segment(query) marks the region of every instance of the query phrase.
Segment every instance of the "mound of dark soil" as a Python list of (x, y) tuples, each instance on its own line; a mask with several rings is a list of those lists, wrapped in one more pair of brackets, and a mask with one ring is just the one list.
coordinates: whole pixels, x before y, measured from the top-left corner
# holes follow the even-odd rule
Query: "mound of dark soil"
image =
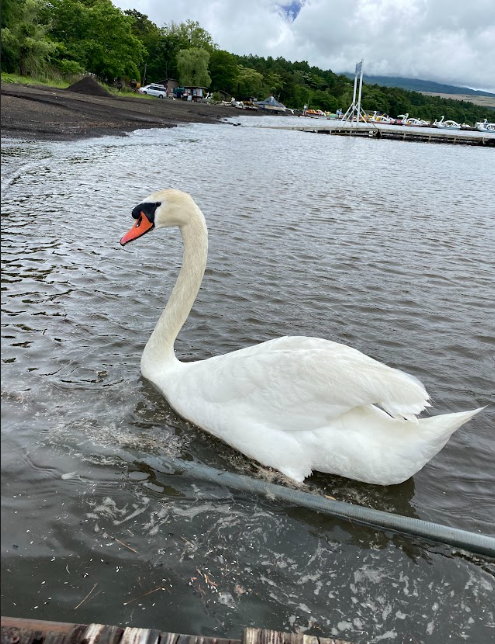
[(66, 89), (70, 91), (89, 95), (107, 97), (112, 97), (112, 95), (107, 91), (95, 80), (91, 76), (87, 76), (73, 84)]

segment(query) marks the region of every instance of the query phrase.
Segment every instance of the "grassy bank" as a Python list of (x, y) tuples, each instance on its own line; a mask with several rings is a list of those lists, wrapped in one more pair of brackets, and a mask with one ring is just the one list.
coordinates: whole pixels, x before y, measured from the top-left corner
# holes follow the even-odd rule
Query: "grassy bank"
[(1, 72), (1, 82), (9, 84), (34, 85), (40, 85), (54, 87), (64, 89), (74, 82), (74, 79), (51, 78), (47, 77), (37, 77), (23, 76), (15, 74)]
[[(43, 86), (61, 89), (66, 89), (75, 82), (81, 78), (81, 76), (68, 78), (54, 77), (39, 77), (23, 76), (15, 74), (1, 72), (1, 82), (7, 84), (16, 84), (28, 86)], [(119, 91), (116, 87), (107, 85), (98, 81), (99, 84), (112, 95), (129, 98), (150, 99), (155, 99), (157, 98), (149, 95), (140, 94), (129, 88), (124, 87)]]

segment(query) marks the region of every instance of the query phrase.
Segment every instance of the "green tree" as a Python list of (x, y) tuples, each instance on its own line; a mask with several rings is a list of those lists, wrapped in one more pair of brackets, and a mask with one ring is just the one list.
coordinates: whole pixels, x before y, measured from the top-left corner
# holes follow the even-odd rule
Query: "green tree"
[(4, 0), (2, 15), (2, 71), (17, 72), (24, 76), (29, 74), (34, 75), (41, 72), (49, 60), (50, 56), (56, 49), (56, 45), (47, 37), (48, 25), (41, 22), (42, 6), (41, 0), (18, 0), (14, 2)]
[(263, 84), (265, 91), (265, 93), (278, 96), (283, 87), (283, 83), (282, 76), (278, 73), (272, 71), (265, 74), (264, 77)]
[(200, 27), (199, 23), (188, 19), (186, 22), (180, 23), (171, 22), (160, 29), (162, 40), (161, 47), (162, 57), (166, 77), (180, 77), (177, 63), (177, 58), (179, 51), (193, 48), (202, 49), (211, 54), (218, 48), (211, 36), (207, 31)]
[(191, 86), (209, 87), (211, 80), (208, 71), (209, 54), (205, 49), (191, 48), (190, 49), (180, 50), (177, 55), (177, 64), (179, 75), (179, 80), (182, 85)]
[(396, 117), (400, 114), (403, 114), (410, 111), (410, 103), (407, 99), (406, 92), (397, 88), (390, 88), (393, 90), (389, 94), (389, 108), (391, 116)]
[(283, 85), (280, 95), (280, 99), (286, 106), (296, 108), (301, 108), (308, 102), (310, 90), (305, 85), (303, 77), (301, 72), (297, 70), (289, 70), (282, 73)]
[(161, 31), (156, 24), (151, 21), (147, 16), (134, 9), (123, 12), (134, 20), (131, 27), (133, 34), (138, 38), (145, 48), (144, 62), (146, 65), (146, 80), (153, 82), (159, 81), (168, 76), (165, 39)]
[(295, 108), (302, 109), (304, 105), (311, 105), (312, 101), (313, 92), (306, 86), (299, 85), (295, 87), (294, 96), (294, 103), (287, 105)]
[(147, 16), (134, 9), (124, 11), (125, 15), (129, 16), (134, 19), (131, 28), (133, 33), (142, 40), (149, 37), (150, 35), (154, 35), (159, 32), (157, 25), (150, 20)]
[(252, 96), (257, 96), (262, 92), (264, 76), (253, 68), (245, 67), (239, 64), (238, 69), (238, 86), (237, 88), (238, 98), (248, 98)]
[(239, 73), (235, 56), (224, 50), (213, 50), (210, 56), (209, 71), (211, 78), (211, 85), (213, 90), (223, 90), (231, 94), (237, 90), (237, 85)]
[(170, 37), (176, 41), (180, 49), (188, 49), (192, 48), (205, 49), (210, 53), (219, 47), (214, 42), (210, 34), (200, 26), (199, 22), (188, 19), (184, 22), (180, 23), (171, 22), (162, 28), (162, 32), (165, 37)]
[(366, 110), (375, 110), (384, 113), (388, 113), (390, 109), (390, 104), (386, 94), (382, 92), (380, 88), (376, 85), (363, 85), (362, 100), (362, 107)]
[(88, 71), (94, 73), (103, 79), (111, 81), (115, 78), (126, 77), (140, 78), (140, 70), (146, 50), (144, 46), (132, 31), (135, 20), (114, 6), (110, 0), (51, 0), (47, 6), (52, 24), (51, 36), (60, 43), (58, 58), (76, 61)]
[(326, 111), (335, 111), (338, 107), (338, 100), (327, 91), (316, 90), (313, 95), (311, 106)]
[[(305, 79), (307, 84), (312, 88), (316, 90), (317, 89), (324, 90), (328, 85), (325, 79), (322, 75), (314, 72), (313, 73), (309, 73), (305, 75)], [(322, 72), (319, 69), (318, 72)]]

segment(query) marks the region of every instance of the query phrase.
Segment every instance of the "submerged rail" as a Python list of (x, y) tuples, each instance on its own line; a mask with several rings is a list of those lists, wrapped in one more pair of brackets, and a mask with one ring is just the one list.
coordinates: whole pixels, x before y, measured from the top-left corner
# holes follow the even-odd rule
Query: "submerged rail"
[(391, 530), (407, 535), (442, 543), (474, 553), (495, 557), (495, 538), (422, 520), (372, 509), (285, 487), (231, 472), (222, 471), (197, 463), (191, 463), (175, 459), (164, 459), (158, 462), (164, 469), (157, 468), (157, 459), (143, 459), (145, 463), (153, 469), (172, 475), (181, 475), (231, 488), (253, 494), (265, 496), (273, 500), (278, 500), (342, 519), (349, 520), (384, 530)]

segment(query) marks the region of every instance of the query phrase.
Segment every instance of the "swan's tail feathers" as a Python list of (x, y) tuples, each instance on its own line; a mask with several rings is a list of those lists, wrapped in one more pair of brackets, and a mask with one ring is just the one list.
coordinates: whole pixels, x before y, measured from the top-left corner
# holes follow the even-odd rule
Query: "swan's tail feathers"
[(436, 444), (440, 450), (445, 444), (451, 435), (464, 424), (470, 420), (477, 414), (485, 408), (483, 407), (469, 411), (444, 414), (421, 419), (418, 422), (420, 431), (428, 438), (432, 445)]

